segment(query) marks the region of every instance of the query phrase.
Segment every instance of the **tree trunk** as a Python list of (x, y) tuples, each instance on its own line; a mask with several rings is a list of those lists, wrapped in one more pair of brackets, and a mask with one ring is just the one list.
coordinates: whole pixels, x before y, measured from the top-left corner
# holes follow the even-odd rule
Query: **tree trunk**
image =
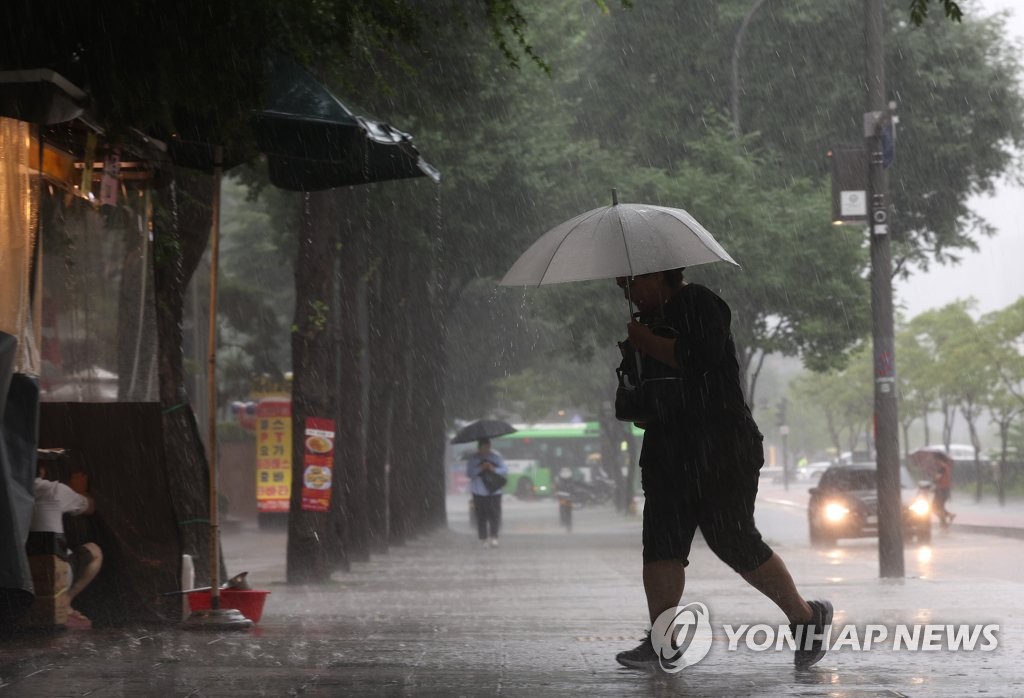
[[(361, 237), (350, 216), (346, 218), (340, 244), (338, 328), (338, 414), (336, 452), (339, 485), (344, 493), (344, 508), (345, 538), (349, 560), (366, 562), (370, 558), (368, 525), (366, 460), (364, 433), (366, 416), (364, 411), (362, 360), (365, 349), (362, 339), (362, 328), (366, 322), (361, 308), (360, 297), (366, 289), (363, 274), (365, 254)], [(340, 199), (342, 214), (349, 213), (357, 205), (354, 198), (346, 189), (335, 193)]]
[(335, 271), (334, 214), (330, 192), (306, 193), (295, 270), (296, 305), (292, 337), (293, 395), (293, 472), (287, 555), (287, 579), (289, 583), (325, 582), (329, 579), (332, 569), (332, 551), (338, 544), (336, 530), (330, 521), (330, 512), (303, 511), (301, 507), (305, 443), (305, 424), (308, 417), (333, 418), (337, 411), (335, 388), (336, 383), (331, 306)]
[(410, 299), (415, 293), (416, 281), (408, 253), (391, 255), (391, 263), (385, 268), (403, 283), (388, 286), (397, 288), (390, 304), (395, 306), (390, 331), (392, 337), (390, 343), (392, 354), (391, 363), (396, 370), (393, 375), (398, 379), (392, 392), (391, 425), (389, 443), (391, 447), (388, 456), (388, 541), (390, 545), (404, 545), (412, 527), (412, 520), (414, 516), (413, 457), (416, 450), (412, 410), (411, 378), (413, 368), (410, 348), (411, 336)]
[(371, 552), (387, 552), (389, 536), (390, 508), (388, 467), (391, 450), (391, 429), (393, 413), (393, 388), (398, 366), (395, 360), (396, 317), (397, 295), (405, 280), (396, 278), (388, 254), (390, 244), (381, 247), (379, 237), (374, 237), (370, 265), (378, 270), (370, 282), (369, 304), (370, 314), (370, 329), (368, 347), (370, 371), (370, 393), (367, 429), (367, 491), (370, 546)]
[(159, 392), (163, 413), (163, 445), (169, 485), (169, 496), (178, 518), (183, 552), (194, 557), (197, 580), (208, 579), (210, 573), (208, 520), (209, 510), (209, 471), (204, 448), (185, 387), (182, 326), (185, 292), (206, 248), (211, 228), (211, 198), (213, 189), (210, 177), (178, 172), (170, 187), (158, 197), (154, 226), (154, 285), (159, 353)]
[(1000, 454), (996, 474), (996, 479), (997, 495), (1000, 506), (1005, 505), (1005, 474), (1007, 458), (1010, 420), (1002, 417), (998, 422), (1000, 441)]
[(412, 335), (422, 361), (414, 361), (410, 385), (413, 392), (413, 426), (416, 437), (416, 456), (413, 461), (416, 465), (417, 496), (414, 503), (416, 531), (427, 531), (447, 525), (445, 444), (446, 410), (444, 402), (447, 355), (444, 349), (447, 345), (447, 338), (442, 299), (435, 273), (425, 267), (415, 272), (417, 281), (411, 304), (411, 315), (414, 321)]

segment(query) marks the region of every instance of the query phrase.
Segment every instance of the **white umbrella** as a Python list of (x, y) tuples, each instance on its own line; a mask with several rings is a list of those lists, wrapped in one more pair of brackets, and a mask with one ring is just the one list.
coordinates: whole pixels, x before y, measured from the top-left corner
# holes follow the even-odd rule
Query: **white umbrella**
[(632, 276), (719, 261), (724, 261), (739, 266), (705, 228), (685, 210), (646, 204), (619, 204), (614, 189), (612, 205), (591, 210), (561, 224), (547, 232), (523, 253), (500, 282), (503, 286), (525, 286)]

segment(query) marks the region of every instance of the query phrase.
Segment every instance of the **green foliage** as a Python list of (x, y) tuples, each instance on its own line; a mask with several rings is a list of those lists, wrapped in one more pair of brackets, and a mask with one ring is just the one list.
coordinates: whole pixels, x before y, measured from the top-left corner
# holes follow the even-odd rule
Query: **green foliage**
[[(55, 24), (25, 0), (9, 3), (9, 41), (0, 43), (0, 60), (13, 67), (52, 67), (93, 92), (98, 112), (110, 127), (157, 126), (221, 140), (244, 159), (254, 155), (247, 114), (260, 103), (264, 59), (270, 50), (294, 54), (347, 97), (416, 136), (416, 146), (445, 176), (440, 189), (421, 181), (364, 187), (344, 214), (346, 231), (398, 240), (417, 263), (433, 269), (450, 313), (465, 312), (489, 345), (464, 341), (465, 323), (452, 322), (453, 345), (491, 347), (481, 357), (453, 362), (474, 369), (453, 394), (464, 396), (518, 372), (528, 366), (564, 395), (565, 362), (607, 376), (608, 349), (623, 335), (624, 304), (611, 284), (575, 285), (501, 300), (487, 288), (543, 230), (575, 214), (606, 203), (612, 185), (627, 199), (688, 208), (744, 266), (742, 271), (714, 265), (690, 270), (686, 275), (719, 291), (734, 309), (734, 329), (753, 395), (759, 361), (768, 352), (797, 355), (816, 370), (837, 369), (867, 328), (866, 249), (862, 235), (828, 225), (828, 179), (823, 154), (831, 143), (859, 140), (863, 99), (861, 4), (807, 0), (765, 4), (751, 22), (740, 53), (739, 115), (731, 114), (731, 64), (737, 27), (751, 5), (744, 0), (647, 1), (631, 9), (596, 1), (527, 4), (506, 0), (415, 2), (346, 1), (158, 4), (142, 0), (97, 7), (67, 3)], [(969, 195), (988, 190), (1023, 141), (1017, 55), (1005, 44), (995, 20), (971, 18), (960, 25), (928, 19), (920, 30), (903, 21), (905, 5), (889, 3), (887, 78), (901, 118), (896, 167), (890, 172), (899, 273), (950, 259), (988, 230), (965, 206)], [(225, 310), (242, 365), (280, 366), (288, 346), (281, 340), (293, 245), (298, 199), (264, 187), (254, 208), (238, 204), (225, 222)], [(366, 261), (367, 275), (381, 267), (383, 255), (374, 249)], [(521, 55), (545, 69), (508, 70)], [(740, 117), (744, 136), (732, 133), (732, 116)], [(244, 176), (252, 184), (264, 178), (252, 170)], [(259, 359), (259, 344), (276, 347)]]
[(796, 379), (791, 387), (793, 397), (803, 413), (818, 412), (825, 424), (832, 446), (837, 452), (857, 450), (861, 438), (870, 431), (873, 411), (873, 392), (871, 350), (870, 343), (859, 345), (847, 367), (818, 373), (808, 372)]
[[(900, 20), (903, 11), (895, 1), (886, 2), (886, 97), (896, 103), (899, 119), (895, 164), (888, 174), (893, 211), (889, 226), (894, 238), (894, 257), (899, 274), (955, 259), (959, 249), (975, 249), (978, 237), (992, 230), (966, 206), (971, 195), (990, 190), (995, 180), (1013, 164), (1014, 150), (1024, 143), (1019, 53), (1006, 41), (1001, 17), (973, 17), (961, 24), (932, 20), (922, 29)], [(863, 8), (860, 3), (838, 2), (823, 3), (806, 0), (766, 5), (750, 25), (741, 60), (741, 108), (745, 130), (760, 133), (764, 143), (780, 154), (789, 171), (824, 174), (827, 167), (823, 155), (832, 144), (862, 142), (863, 84)]]
[[(911, 22), (916, 26), (921, 26), (928, 15), (928, 6), (932, 0), (911, 0), (910, 7), (910, 14)], [(957, 2), (953, 0), (939, 0), (939, 3), (943, 8), (946, 18), (956, 22), (962, 22), (962, 12)]]
[(217, 423), (217, 438), (219, 443), (229, 443), (246, 442), (254, 440), (254, 432), (244, 429), (239, 423), (232, 421), (221, 421)]

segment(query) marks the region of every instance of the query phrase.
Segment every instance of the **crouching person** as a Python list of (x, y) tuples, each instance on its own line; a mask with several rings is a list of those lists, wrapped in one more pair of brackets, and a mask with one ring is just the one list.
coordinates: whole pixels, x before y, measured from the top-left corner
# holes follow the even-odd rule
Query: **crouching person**
[(70, 608), (68, 613), (69, 621), (75, 624), (88, 624), (89, 620), (73, 607), (75, 597), (95, 579), (102, 565), (102, 552), (98, 545), (92, 542), (87, 542), (72, 549), (68, 548), (63, 523), (63, 514), (69, 514), (74, 516), (92, 514), (95, 510), (95, 503), (92, 497), (80, 493), (60, 482), (46, 479), (46, 468), (40, 463), (34, 485), (34, 509), (26, 548), (29, 555), (56, 555), (70, 565), (71, 582), (66, 594)]

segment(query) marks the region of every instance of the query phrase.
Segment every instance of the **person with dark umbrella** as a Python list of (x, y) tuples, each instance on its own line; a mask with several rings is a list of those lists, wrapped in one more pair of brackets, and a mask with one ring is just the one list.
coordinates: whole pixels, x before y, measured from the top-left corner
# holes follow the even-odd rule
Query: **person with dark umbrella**
[(946, 508), (946, 503), (951, 495), (952, 478), (954, 461), (947, 453), (935, 452), (930, 462), (930, 471), (935, 484), (935, 491), (933, 499), (933, 510), (943, 528), (948, 527), (957, 516)]
[(484, 546), (497, 547), (501, 520), (502, 485), (507, 477), (508, 468), (500, 454), (492, 449), (489, 437), (478, 440), (478, 450), (467, 460), (466, 473), (470, 481), (470, 486), (476, 518), (479, 539)]

